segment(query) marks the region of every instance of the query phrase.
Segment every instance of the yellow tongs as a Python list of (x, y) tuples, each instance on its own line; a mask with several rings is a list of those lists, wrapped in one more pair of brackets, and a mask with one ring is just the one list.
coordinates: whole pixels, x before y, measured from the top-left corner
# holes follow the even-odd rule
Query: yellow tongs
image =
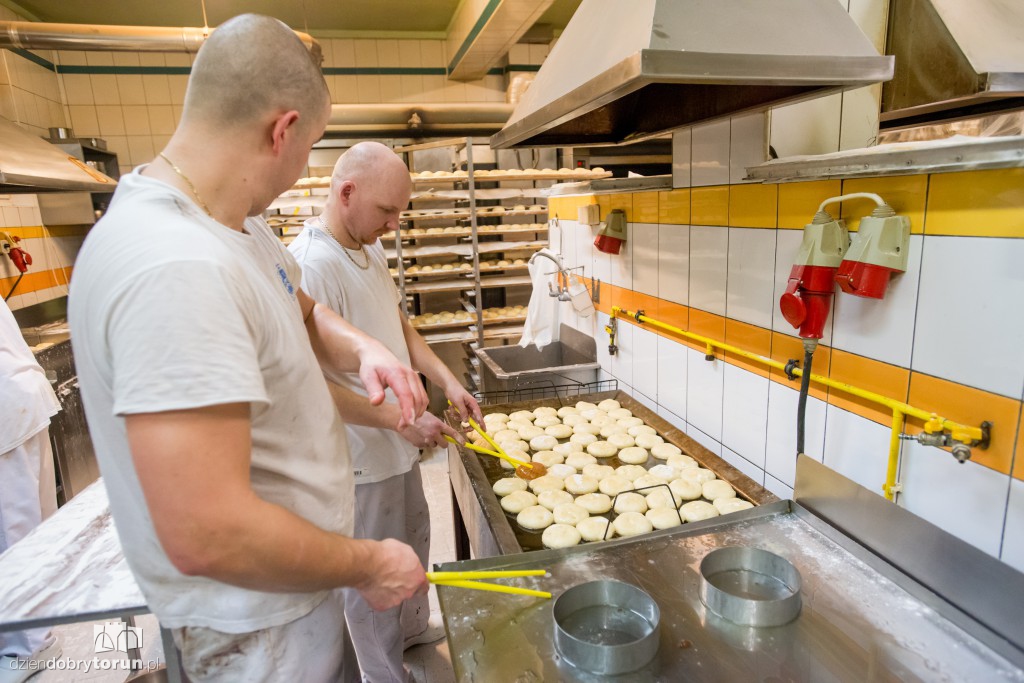
[[(509, 462), (514, 468), (522, 466), (529, 469), (533, 469), (533, 464), (509, 456), (486, 432), (483, 428), (470, 417), (468, 421), (470, 425), (486, 442), (492, 446), (493, 450), (487, 449), (481, 446), (468, 442), (464, 444), (459, 444), (457, 440), (450, 436), (444, 435), (448, 441), (479, 453), (494, 456)], [(456, 414), (461, 416), (456, 408), (449, 401), (449, 405), (455, 410)]]
[(437, 585), (521, 595), (525, 595), (550, 599), (552, 596), (550, 592), (492, 583), (486, 583), (475, 579), (513, 578), (535, 576), (546, 576), (547, 572), (543, 569), (529, 570), (445, 572), (426, 572), (427, 577), (430, 582)]

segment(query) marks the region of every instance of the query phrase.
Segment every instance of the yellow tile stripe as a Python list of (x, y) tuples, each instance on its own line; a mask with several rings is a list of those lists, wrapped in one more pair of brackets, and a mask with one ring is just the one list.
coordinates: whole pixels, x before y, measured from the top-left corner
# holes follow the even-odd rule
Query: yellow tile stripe
[[(29, 270), (25, 274), (14, 293), (15, 296), (59, 286), (66, 287), (71, 278), (72, 266), (57, 269), (42, 271), (35, 271)], [(0, 278), (0, 294), (5, 297), (9, 294), (16, 281), (18, 280), (18, 276)]]
[[(912, 234), (979, 237), (1024, 238), (1024, 167), (939, 174), (815, 181), (769, 185), (748, 184), (676, 189), (670, 191), (553, 197), (549, 201), (550, 216), (570, 220), (577, 220), (577, 206), (599, 202), (602, 208), (601, 219), (611, 208), (625, 208), (631, 222), (801, 229), (812, 219), (819, 204), (826, 198), (856, 192), (872, 192), (881, 195), (897, 212), (910, 218)], [(833, 214), (844, 216), (851, 231), (859, 227), (859, 218), (871, 212), (870, 201), (854, 200), (829, 209)]]
[[(972, 461), (991, 469), (1024, 480), (1024, 464), (1013, 469), (1015, 447), (1019, 422), (1024, 421), (1024, 402), (837, 349), (819, 345), (814, 357), (813, 374), (824, 376), (875, 392), (964, 424), (979, 425), (982, 420), (993, 421), (992, 442), (987, 450), (973, 449)], [(802, 343), (798, 338), (606, 283), (601, 282), (601, 301), (596, 306), (599, 311), (609, 314), (613, 305), (632, 311), (642, 310), (650, 317), (688, 331), (784, 362), (792, 358), (803, 359)], [(812, 382), (811, 395), (886, 427), (891, 427), (891, 413), (883, 407)], [(776, 383), (798, 390), (800, 380), (790, 381), (783, 372), (758, 366), (749, 361), (718, 350), (715, 356), (730, 364), (769, 378)], [(646, 328), (631, 318), (620, 317), (620, 322), (637, 326), (703, 352), (705, 347), (693, 341), (668, 332)], [(906, 428), (909, 433), (920, 432), (921, 424), (909, 419)]]
[(43, 227), (45, 226), (31, 226), (0, 228), (0, 232), (6, 232), (13, 236), (23, 239), (35, 239), (49, 237), (65, 237), (82, 236), (86, 235), (92, 226), (90, 225), (67, 225), (63, 226)]

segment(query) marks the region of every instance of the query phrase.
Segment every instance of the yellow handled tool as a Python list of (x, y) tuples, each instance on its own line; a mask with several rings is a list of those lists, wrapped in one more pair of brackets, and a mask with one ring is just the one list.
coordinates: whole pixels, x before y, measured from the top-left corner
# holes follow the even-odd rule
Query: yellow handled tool
[(437, 585), (471, 589), (494, 592), (521, 595), (525, 595), (549, 599), (553, 596), (549, 592), (504, 585), (473, 581), (433, 581)]
[(504, 570), (482, 571), (446, 572), (426, 572), (427, 578), (431, 581), (474, 580), (479, 579), (512, 578), (547, 575), (547, 571), (543, 569), (532, 569), (530, 570)]
[(490, 455), (505, 460), (515, 467), (522, 466), (532, 468), (532, 464), (514, 458), (502, 452), (495, 452), (482, 447), (468, 442), (461, 444), (455, 439), (445, 434), (445, 438), (450, 442), (461, 446), (482, 454)]

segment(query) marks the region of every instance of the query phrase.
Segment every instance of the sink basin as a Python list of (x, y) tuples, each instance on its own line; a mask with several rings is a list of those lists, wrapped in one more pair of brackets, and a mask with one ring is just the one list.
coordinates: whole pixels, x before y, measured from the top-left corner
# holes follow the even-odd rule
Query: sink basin
[(555, 386), (592, 383), (597, 381), (600, 366), (596, 359), (596, 340), (563, 323), (559, 332), (560, 339), (539, 350), (533, 345), (523, 348), (515, 345), (477, 349), (476, 353), (480, 361), (482, 388), (483, 392), (510, 391), (531, 387)]

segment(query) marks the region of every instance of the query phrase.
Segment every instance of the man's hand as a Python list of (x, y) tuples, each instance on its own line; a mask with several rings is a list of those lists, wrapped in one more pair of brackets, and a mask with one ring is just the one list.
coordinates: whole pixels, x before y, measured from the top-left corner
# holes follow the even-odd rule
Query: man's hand
[(379, 542), (374, 541), (374, 571), (369, 573), (370, 578), (360, 585), (355, 586), (361, 595), (374, 610), (383, 611), (394, 607), (417, 594), (425, 594), (429, 587), (425, 572), (417, 556), (410, 546), (393, 539), (386, 539)]
[(466, 420), (471, 417), (479, 424), (483, 425), (483, 416), (477, 401), (473, 397), (463, 386), (456, 381), (445, 387), (445, 394), (451, 404), (459, 413), (461, 420)]
[(465, 442), (463, 435), (429, 412), (425, 412), (414, 422), (396, 430), (404, 439), (417, 448), (440, 447), (446, 447), (446, 441), (444, 437), (446, 434), (457, 440), (460, 444)]
[(401, 414), (398, 428), (402, 428), (412, 423), (424, 413), (429, 401), (418, 374), (410, 368), (404, 365), (380, 343), (373, 340), (362, 348), (359, 354), (359, 376), (366, 390), (371, 404), (378, 407), (385, 399), (385, 387), (390, 387), (397, 398)]

